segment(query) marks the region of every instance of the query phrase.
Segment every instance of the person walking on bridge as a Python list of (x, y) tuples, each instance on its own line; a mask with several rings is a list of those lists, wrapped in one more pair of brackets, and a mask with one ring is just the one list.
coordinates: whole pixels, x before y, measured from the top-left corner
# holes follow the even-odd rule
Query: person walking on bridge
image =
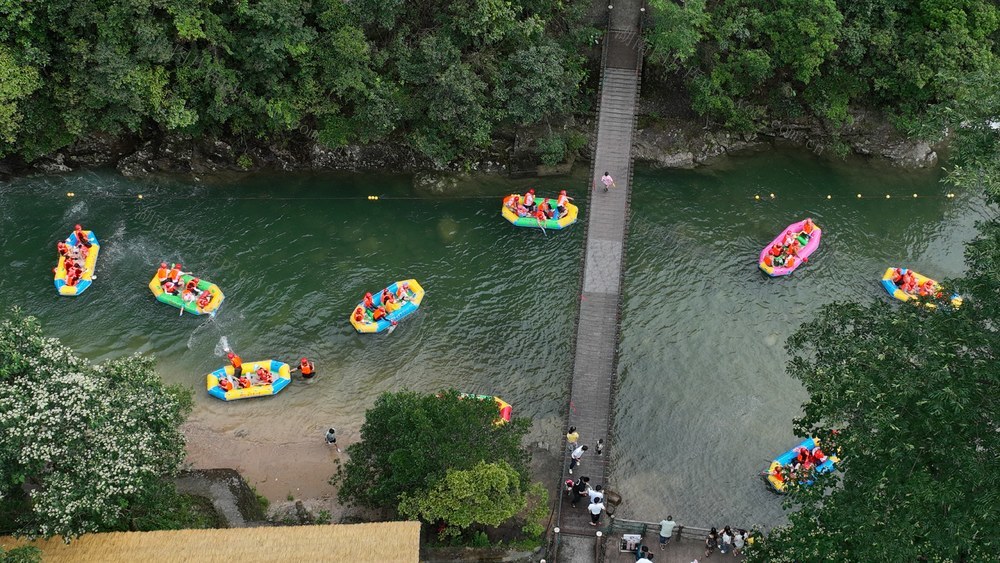
[(580, 460), (582, 456), (588, 449), (588, 445), (582, 445), (574, 450), (571, 454), (571, 460), (569, 468), (569, 474), (572, 474), (575, 467), (582, 464)]
[(605, 171), (601, 179), (601, 181), (604, 186), (604, 192), (608, 192), (610, 187), (616, 187), (615, 183), (608, 171)]

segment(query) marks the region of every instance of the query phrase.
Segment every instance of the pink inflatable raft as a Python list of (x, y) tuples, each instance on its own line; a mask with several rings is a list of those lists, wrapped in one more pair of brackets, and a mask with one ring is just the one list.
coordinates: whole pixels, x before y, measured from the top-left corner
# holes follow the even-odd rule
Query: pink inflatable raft
[(772, 277), (788, 275), (797, 269), (818, 247), (820, 243), (822, 230), (808, 218), (792, 224), (787, 227), (767, 246), (761, 252), (759, 258), (759, 268)]

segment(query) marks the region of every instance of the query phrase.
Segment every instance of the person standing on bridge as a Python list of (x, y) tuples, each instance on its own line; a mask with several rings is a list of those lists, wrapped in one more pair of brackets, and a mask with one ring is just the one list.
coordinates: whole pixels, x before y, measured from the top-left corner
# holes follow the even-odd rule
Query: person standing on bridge
[(665, 549), (666, 545), (668, 544), (672, 537), (676, 524), (671, 515), (668, 515), (666, 519), (661, 521), (660, 524), (659, 541), (661, 550)]
[(605, 171), (601, 179), (604, 186), (604, 192), (608, 192), (610, 187), (616, 187), (615, 183), (608, 171)]
[(570, 452), (574, 450), (578, 447), (579, 434), (577, 431), (575, 426), (571, 426), (566, 434), (566, 438)]
[(597, 526), (600, 521), (600, 517), (602, 513), (605, 509), (605, 506), (602, 499), (597, 499), (596, 501), (591, 503), (588, 507), (588, 509), (591, 514), (591, 520), (590, 524), (593, 526)]
[(572, 474), (574, 467), (582, 464), (580, 460), (582, 456), (588, 449), (588, 445), (584, 445), (575, 449), (571, 454), (571, 460), (569, 468), (569, 474)]

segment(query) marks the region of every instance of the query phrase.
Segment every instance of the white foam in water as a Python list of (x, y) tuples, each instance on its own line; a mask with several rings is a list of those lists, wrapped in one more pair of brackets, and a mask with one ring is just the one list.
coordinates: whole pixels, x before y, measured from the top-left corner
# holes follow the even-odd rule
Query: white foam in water
[(216, 356), (222, 356), (227, 353), (230, 349), (228, 340), (226, 336), (221, 336), (219, 341), (216, 346), (214, 352)]

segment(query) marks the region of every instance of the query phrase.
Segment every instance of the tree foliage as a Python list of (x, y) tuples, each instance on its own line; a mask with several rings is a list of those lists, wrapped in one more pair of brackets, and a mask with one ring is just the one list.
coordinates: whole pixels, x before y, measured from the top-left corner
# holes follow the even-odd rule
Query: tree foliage
[(402, 138), (440, 162), (457, 159), (487, 144), (498, 127), (536, 122), (573, 109), (584, 74), (582, 60), (584, 4), (549, 0), (430, 0), (418, 2), (375, 0), (165, 0), (154, 2), (123, 0), (50, 0), (43, 2), (5, 1), (0, 26), (0, 155), (18, 154), (32, 160), (95, 130), (109, 133), (163, 131), (281, 139), (296, 131), (328, 145)]
[(845, 302), (826, 306), (788, 341), (796, 352), (789, 365), (790, 373), (802, 381), (811, 396), (795, 429), (800, 436), (819, 435), (827, 452), (838, 451), (843, 457), (837, 473), (821, 477), (815, 486), (795, 489), (789, 503), (800, 508), (790, 518), (790, 526), (775, 530), (753, 553), (753, 561), (863, 560), (868, 561), (984, 561), (994, 559), (999, 545), (994, 524), (1000, 501), (1000, 404), (994, 396), (1000, 380), (1000, 335), (995, 328), (1000, 306), (1000, 223), (995, 220), (981, 225), (980, 235), (966, 250), (970, 275), (953, 283), (966, 300), (959, 310), (881, 303), (865, 306)]
[(679, 71), (691, 94), (694, 110), (736, 129), (754, 129), (766, 113), (782, 116), (811, 113), (840, 124), (849, 119), (848, 107), (855, 104), (878, 108), (904, 116), (921, 115), (929, 105), (949, 100), (959, 91), (952, 77), (966, 76), (993, 63), (997, 58), (996, 34), (1000, 28), (1000, 8), (991, 0), (951, 0), (913, 2), (904, 0), (720, 0), (709, 3), (698, 0), (678, 4), (667, 0), (652, 0), (653, 28), (647, 39), (654, 53), (650, 60), (655, 71)]
[(493, 463), (480, 462), (468, 470), (449, 469), (443, 479), (430, 489), (411, 495), (404, 492), (401, 496), (398, 508), (401, 515), (429, 522), (443, 521), (449, 523), (444, 535), (455, 535), (474, 524), (498, 526), (523, 510), (527, 505), (527, 500), (521, 486), (521, 477), (516, 470), (504, 461)]
[[(529, 482), (528, 454), (520, 444), (529, 427), (528, 420), (515, 418), (510, 423), (495, 425), (498, 412), (495, 402), (465, 399), (452, 391), (438, 396), (404, 392), (382, 394), (367, 412), (360, 441), (348, 447), (350, 458), (333, 479), (341, 487), (338, 494), (340, 502), (415, 514), (433, 510), (435, 514), (444, 509), (431, 506), (443, 502), (444, 495), (460, 495), (459, 482), (473, 474), (489, 474), (499, 488), (509, 492), (510, 479), (517, 477), (517, 491), (525, 491)], [(448, 481), (448, 471), (459, 472)], [(486, 468), (475, 469), (481, 462)]]
[(19, 533), (31, 536), (77, 536), (86, 532), (141, 529), (155, 525), (158, 510), (174, 509), (176, 496), (170, 479), (184, 458), (184, 439), (178, 429), (190, 408), (190, 393), (180, 388), (165, 387), (155, 373), (152, 358), (137, 356), (122, 357), (94, 367), (54, 339), (44, 337), (36, 320), (16, 312), (0, 324), (0, 504), (6, 524), (16, 526)]

